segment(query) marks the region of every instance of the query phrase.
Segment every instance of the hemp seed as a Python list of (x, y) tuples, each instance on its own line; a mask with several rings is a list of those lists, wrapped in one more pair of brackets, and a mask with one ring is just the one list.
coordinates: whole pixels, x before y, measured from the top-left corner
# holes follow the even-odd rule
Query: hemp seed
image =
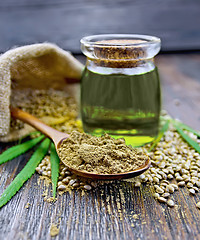
[(136, 181), (134, 185), (136, 187), (140, 187), (141, 186), (141, 182), (137, 181)]
[(164, 203), (168, 202), (167, 201), (164, 197), (159, 197), (157, 198), (159, 202)]
[(78, 179), (71, 179), (69, 182), (70, 187), (71, 186), (78, 181), (76, 180)]
[(158, 186), (157, 188), (156, 186), (156, 192), (160, 194), (164, 193), (164, 190)]
[(68, 184), (70, 180), (68, 179), (70, 178), (65, 178), (61, 181), (63, 182), (61, 183)]
[(167, 198), (170, 196), (170, 193), (166, 192), (162, 194), (162, 197)]
[(169, 185), (166, 187), (166, 191), (172, 193), (174, 192), (174, 187), (170, 185)]
[(185, 186), (185, 182), (184, 181), (180, 181), (178, 184), (179, 187), (184, 187)]
[(192, 187), (191, 189), (190, 187), (189, 192), (194, 195), (195, 193), (195, 191)]
[(193, 186), (194, 185), (190, 182), (188, 182), (187, 185), (188, 188), (192, 188)]
[(173, 200), (169, 199), (167, 202), (167, 205), (171, 207), (174, 207), (175, 204)]
[(196, 207), (200, 209), (200, 202), (197, 202)]
[(60, 185), (57, 189), (60, 191), (62, 191), (66, 190), (66, 186), (64, 185)]
[(89, 185), (84, 185), (84, 189), (89, 190), (91, 190), (93, 188)]

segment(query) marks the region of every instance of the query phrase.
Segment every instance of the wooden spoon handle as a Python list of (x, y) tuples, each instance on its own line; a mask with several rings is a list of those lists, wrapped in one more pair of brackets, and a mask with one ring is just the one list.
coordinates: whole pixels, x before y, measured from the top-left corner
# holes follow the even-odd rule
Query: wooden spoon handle
[(67, 134), (61, 132), (56, 130), (53, 128), (47, 125), (35, 117), (26, 112), (25, 112), (20, 109), (11, 107), (10, 109), (11, 111), (11, 116), (14, 118), (21, 120), (26, 123), (27, 123), (35, 128), (44, 134), (48, 137), (52, 139), (56, 145), (57, 147), (58, 142), (63, 138), (67, 136)]

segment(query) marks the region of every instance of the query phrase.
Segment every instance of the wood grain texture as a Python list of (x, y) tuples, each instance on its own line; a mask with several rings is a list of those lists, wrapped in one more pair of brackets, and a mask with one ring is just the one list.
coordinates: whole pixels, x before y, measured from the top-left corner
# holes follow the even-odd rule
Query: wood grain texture
[[(9, 203), (0, 210), (0, 239), (21, 239), (45, 240), (56, 239), (78, 239), (92, 240), (100, 239), (127, 240), (132, 239), (137, 240), (156, 239), (154, 240), (173, 239), (200, 239), (200, 211), (195, 207), (196, 202), (200, 201), (200, 192), (193, 196), (190, 195), (187, 189), (183, 188), (173, 194), (172, 198), (176, 204), (175, 208), (170, 208), (155, 201), (152, 195), (152, 187), (149, 185), (143, 185), (139, 188), (135, 188), (132, 183), (120, 181), (113, 183), (107, 183), (90, 192), (83, 194), (79, 191), (75, 191), (59, 196), (57, 202), (51, 204), (44, 201), (42, 195), (47, 188), (50, 196), (51, 187), (47, 187), (42, 183), (38, 187), (38, 176), (36, 173), (12, 199)], [(199, 74), (200, 58), (200, 54), (194, 55), (160, 55), (157, 60), (163, 88), (163, 102), (164, 106), (173, 117), (178, 117), (186, 123), (199, 130), (200, 128), (200, 100), (199, 96), (200, 82)], [(0, 195), (31, 156), (31, 151), (13, 160), (0, 166)], [(51, 238), (50, 233), (50, 227), (52, 223), (58, 224), (60, 229), (58, 237)], [(6, 144), (0, 144), (0, 152), (17, 143)], [(181, 102), (177, 106), (177, 98)], [(30, 203), (29, 208), (26, 208), (27, 203)]]
[(156, 59), (159, 70), (162, 85), (163, 89), (163, 108), (167, 110), (171, 114), (173, 118), (177, 118), (181, 120), (185, 123), (191, 126), (197, 130), (200, 130), (200, 73), (199, 69), (200, 63), (200, 54), (181, 54), (179, 55), (161, 55)]
[(175, 50), (200, 50), (200, 30), (199, 26), (200, 18), (200, 2), (196, 0), (192, 0), (188, 1), (184, 0), (156, 0), (152, 1), (146, 0), (87, 0), (59, 0), (55, 1), (51, 0), (44, 1), (34, 0), (30, 1), (26, 0), (8, 0), (6, 1), (0, 0), (0, 31), (1, 35), (0, 42), (0, 52), (3, 52), (12, 47), (17, 45), (19, 46), (32, 43), (48, 41), (56, 43), (63, 48), (76, 53), (80, 53), (80, 40), (83, 36), (96, 34), (111, 33), (134, 33), (154, 35), (162, 38), (162, 48), (164, 51)]

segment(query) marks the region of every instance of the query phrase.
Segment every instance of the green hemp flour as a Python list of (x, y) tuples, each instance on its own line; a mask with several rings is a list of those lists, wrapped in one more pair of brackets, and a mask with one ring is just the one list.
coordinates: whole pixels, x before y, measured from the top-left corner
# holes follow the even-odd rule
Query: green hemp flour
[(81, 133), (76, 131), (73, 131), (68, 138), (63, 141), (58, 151), (60, 157), (63, 163), (75, 169), (100, 174), (110, 174), (121, 173), (131, 171), (136, 169), (140, 167), (144, 164), (148, 157), (141, 150), (132, 148), (131, 146), (126, 146), (124, 138), (115, 139), (106, 134), (100, 137), (93, 136), (85, 133)]

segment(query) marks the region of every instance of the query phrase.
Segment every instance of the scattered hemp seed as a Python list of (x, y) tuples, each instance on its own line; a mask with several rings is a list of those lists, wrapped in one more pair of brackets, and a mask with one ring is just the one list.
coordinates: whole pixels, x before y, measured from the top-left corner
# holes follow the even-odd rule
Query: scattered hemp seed
[[(65, 192), (69, 192), (73, 189), (78, 189), (88, 191), (93, 189), (96, 185), (96, 183), (89, 180), (83, 179), (70, 172), (62, 162), (60, 163), (59, 176), (59, 180), (57, 185), (58, 185), (57, 189), (59, 194), (61, 194)], [(37, 172), (48, 180), (49, 178), (49, 184), (50, 182), (50, 177), (44, 175), (44, 174), (46, 170), (50, 165), (50, 157), (48, 156), (46, 156), (39, 165), (36, 169)]]
[(185, 181), (180, 181), (178, 184), (179, 187), (184, 187), (185, 185)]
[(154, 197), (156, 198), (160, 197), (160, 194), (158, 193), (154, 193)]
[(163, 197), (159, 197), (157, 198), (159, 202), (164, 203), (168, 201)]
[(196, 207), (200, 209), (200, 203), (199, 201), (196, 205)]
[(162, 194), (162, 197), (167, 198), (170, 196), (170, 193), (166, 192)]
[(175, 204), (173, 200), (169, 199), (167, 202), (167, 205), (171, 207), (174, 207)]
[(91, 190), (93, 188), (89, 185), (84, 185), (84, 189), (89, 190)]
[(188, 190), (190, 191), (189, 192), (194, 195), (195, 194), (195, 190), (192, 188)]
[(174, 191), (174, 187), (171, 185), (167, 185), (166, 190), (168, 192), (173, 193)]
[[(144, 175), (143, 179), (137, 177), (132, 181), (136, 182), (140, 181), (142, 185), (143, 184), (147, 183), (152, 185), (155, 191), (153, 195), (159, 202), (163, 202), (169, 205), (170, 203), (172, 208), (176, 204), (171, 204), (170, 200), (168, 204), (166, 198), (169, 198), (176, 191), (180, 188), (186, 187), (191, 195), (195, 195), (199, 191), (200, 185), (200, 154), (187, 144), (182, 138), (172, 125), (170, 125), (168, 130), (165, 132), (163, 137), (153, 150), (149, 152), (148, 150), (151, 144), (147, 144), (143, 149), (151, 160), (151, 164), (149, 170), (142, 174)], [(195, 141), (200, 145), (200, 139), (198, 139), (196, 135), (190, 132), (184, 131), (186, 135), (187, 134)]]
[[(131, 146), (127, 146), (124, 139), (115, 139), (106, 134), (100, 137), (92, 136), (88, 134), (75, 131), (73, 131), (68, 138), (64, 139), (58, 151), (59, 156), (62, 162), (72, 168), (83, 171), (92, 172), (98, 174), (111, 174), (127, 172), (132, 171), (140, 167), (145, 164), (146, 160), (148, 160), (148, 156), (141, 151), (142, 150), (132, 148)], [(71, 185), (72, 179), (69, 184)]]
[(164, 190), (160, 187), (158, 186), (155, 188), (157, 193), (162, 194), (164, 193)]
[(58, 186), (58, 190), (63, 191), (67, 190), (66, 189), (66, 186), (61, 184), (61, 185)]
[(135, 182), (134, 186), (136, 187), (140, 187), (141, 186), (141, 182), (137, 181), (138, 182)]

